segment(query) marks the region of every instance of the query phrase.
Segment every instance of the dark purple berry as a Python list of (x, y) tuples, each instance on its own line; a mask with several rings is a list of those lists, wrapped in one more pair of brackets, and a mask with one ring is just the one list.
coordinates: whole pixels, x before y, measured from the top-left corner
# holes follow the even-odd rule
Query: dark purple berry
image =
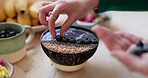
[(0, 65), (5, 66), (5, 62), (4, 59), (0, 59)]
[(1, 34), (6, 34), (6, 31), (5, 30), (1, 30), (0, 33)]
[(63, 38), (61, 35), (57, 35), (56, 38), (57, 41), (62, 41), (62, 37)]
[(5, 33), (10, 33), (8, 32), (13, 31), (9, 29), (5, 31), (7, 32)]
[(135, 44), (139, 47), (143, 47), (144, 46), (142, 41), (141, 40), (139, 41)]
[(71, 43), (76, 43), (76, 39), (72, 38), (70, 38), (69, 41)]
[(6, 35), (2, 34), (1, 33), (0, 38), (6, 38)]
[(68, 42), (70, 40), (68, 38), (64, 36), (62, 39), (63, 42)]
[(143, 48), (139, 47), (134, 48), (131, 52), (133, 54), (139, 56), (143, 53)]
[(10, 31), (9, 34), (11, 36), (13, 36), (17, 34), (13, 31)]
[(98, 40), (96, 39), (92, 39), (91, 42), (95, 44), (99, 43), (98, 42)]
[(76, 42), (78, 44), (83, 44), (84, 43), (83, 40), (79, 39), (77, 39)]
[(85, 44), (90, 44), (91, 42), (92, 41), (88, 38), (85, 38), (84, 41)]
[(6, 37), (11, 37), (10, 34), (6, 34)]
[(17, 34), (16, 33), (16, 32), (12, 30), (8, 29), (4, 30), (1, 30), (0, 33), (0, 38), (4, 38), (11, 37)]

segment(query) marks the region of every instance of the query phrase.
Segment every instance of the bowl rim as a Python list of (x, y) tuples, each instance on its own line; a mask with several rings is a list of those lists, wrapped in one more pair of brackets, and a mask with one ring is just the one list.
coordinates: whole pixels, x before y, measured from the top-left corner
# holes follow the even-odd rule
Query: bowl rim
[[(98, 41), (97, 46), (95, 48), (88, 50), (89, 51), (94, 49), (98, 49), (97, 48), (99, 45), (99, 39), (96, 34), (92, 31), (86, 28), (81, 27), (77, 26), (72, 26), (69, 28), (77, 28), (75, 29), (79, 28), (77, 29), (83, 29), (81, 30), (87, 31), (91, 33), (95, 36), (96, 36), (96, 37)], [(43, 47), (42, 41), (42, 38), (45, 33), (50, 32), (47, 28), (41, 35), (40, 38), (40, 42)], [(63, 52), (65, 53), (57, 52), (53, 50), (48, 49), (49, 51), (60, 54), (72, 54), (74, 53)], [(88, 52), (86, 51), (82, 52), (77, 52), (73, 54), (76, 54)], [(62, 27), (60, 26), (56, 27), (54, 28), (57, 29), (58, 29)], [(46, 49), (48, 48), (44, 46)]]

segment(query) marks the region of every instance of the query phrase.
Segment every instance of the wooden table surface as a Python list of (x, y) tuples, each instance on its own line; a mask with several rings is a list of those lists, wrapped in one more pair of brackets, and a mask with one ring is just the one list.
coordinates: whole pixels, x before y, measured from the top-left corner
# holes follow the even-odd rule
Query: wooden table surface
[[(80, 70), (76, 72), (68, 73), (57, 70), (51, 63), (48, 57), (46, 56), (41, 48), (40, 43), (40, 36), (42, 32), (37, 32), (33, 41), (30, 45), (27, 45), (28, 49), (28, 51), (26, 55), (23, 59), (16, 63), (14, 65), (18, 67), (23, 70), (26, 76), (26, 78), (148, 78), (148, 77), (138, 73), (131, 72), (125, 67), (117, 60), (113, 57), (112, 57), (110, 53), (102, 41), (101, 40), (98, 48), (97, 51), (92, 58), (90, 58), (86, 65)], [(110, 26), (112, 28), (134, 34), (138, 36), (140, 36), (144, 38), (148, 38), (148, 21), (147, 23), (148, 17), (148, 12), (125, 12), (110, 12), (112, 16), (110, 23), (107, 25)], [(24, 77), (20, 77), (18, 78), (22, 78)]]

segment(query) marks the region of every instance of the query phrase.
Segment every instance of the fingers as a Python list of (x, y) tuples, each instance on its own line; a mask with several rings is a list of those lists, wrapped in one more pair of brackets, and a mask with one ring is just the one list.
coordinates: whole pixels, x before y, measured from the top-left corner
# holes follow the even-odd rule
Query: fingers
[[(55, 3), (50, 4), (46, 3), (42, 3), (43, 6), (39, 9), (39, 19), (41, 24), (47, 26), (48, 24), (48, 23), (46, 19), (46, 17), (50, 11), (52, 11), (55, 5), (54, 6)], [(48, 4), (48, 5), (47, 6), (47, 4)]]
[[(131, 44), (138, 42), (136, 41), (143, 39), (138, 37), (137, 37), (133, 35), (126, 33), (117, 33), (113, 32), (108, 29), (104, 27), (98, 26), (93, 27), (92, 29), (100, 39), (102, 39), (108, 47), (112, 52), (111, 52), (114, 57), (116, 58), (122, 63), (130, 70), (132, 71), (136, 71), (146, 74), (148, 74), (147, 66), (148, 64), (148, 53), (142, 55), (141, 57), (137, 56), (134, 55), (127, 52), (127, 51), (131, 51), (129, 50), (133, 48), (137, 45), (133, 45)], [(129, 48), (127, 47), (132, 46), (126, 51), (125, 47), (126, 48)]]
[(56, 34), (55, 29), (55, 22), (59, 16), (63, 11), (62, 6), (55, 6), (55, 7), (50, 15), (48, 19), (48, 26), (53, 38), (55, 38)]
[(130, 45), (131, 45), (130, 41), (119, 35), (104, 27), (100, 26), (94, 26), (92, 29), (101, 40), (103, 40), (103, 41), (109, 49), (110, 51), (113, 50), (117, 49), (118, 50), (127, 50)]
[(55, 16), (51, 14), (49, 18), (48, 19), (48, 27), (51, 34), (54, 39), (56, 37), (55, 24), (55, 20), (54, 20), (51, 18), (57, 19), (54, 17)]
[(126, 33), (124, 33), (124, 37), (125, 37), (131, 41), (131, 42), (135, 43), (140, 40), (144, 40), (140, 37), (138, 37), (134, 35)]
[[(51, 34), (52, 34), (52, 36), (54, 39), (56, 35), (55, 28), (55, 22), (57, 19), (60, 13), (59, 10), (59, 8), (54, 5), (57, 3), (51, 3), (53, 4), (48, 3), (44, 2), (46, 3), (42, 3), (42, 6), (44, 6), (40, 8), (39, 13), (39, 17), (41, 24), (42, 24), (46, 26), (48, 26), (49, 29)], [(46, 21), (46, 17), (49, 16), (49, 17)]]
[(40, 10), (39, 15), (39, 19), (41, 24), (47, 26), (48, 25), (46, 19), (46, 12), (45, 12), (40, 9), (39, 12)]
[(131, 52), (133, 49), (137, 47), (135, 44), (132, 44), (127, 50), (127, 52)]
[(64, 35), (64, 33), (68, 30), (75, 20), (74, 18), (70, 17), (64, 22), (64, 23), (62, 27), (61, 28), (60, 34), (63, 35)]
[[(39, 11), (39, 17), (41, 24), (46, 25), (44, 26), (48, 26), (49, 29), (51, 34), (52, 34), (52, 37), (55, 38), (56, 34), (55, 27), (55, 23), (60, 14), (66, 13), (69, 17), (68, 18), (64, 23), (61, 28), (60, 33), (61, 35), (65, 35), (64, 34), (69, 28), (75, 20), (76, 19), (76, 15), (72, 14), (73, 12), (73, 10), (69, 9), (69, 6), (72, 6), (69, 4), (70, 5), (65, 5), (68, 3), (64, 2), (66, 1), (61, 0), (57, 1), (51, 4), (49, 3), (45, 3), (47, 2), (42, 3), (42, 6)], [(49, 16), (47, 21), (46, 19), (47, 14), (48, 15)], [(53, 13), (48, 13), (51, 12)]]
[(126, 66), (129, 70), (134, 71), (148, 75), (148, 69), (147, 71), (148, 67), (147, 68), (148, 65), (148, 53), (143, 54), (141, 57), (130, 54), (129, 55), (126, 51), (126, 53), (120, 50), (121, 51), (117, 50), (114, 50), (114, 52), (112, 52), (112, 55), (117, 58), (120, 62)]
[(117, 40), (114, 38), (116, 38), (112, 31), (111, 31), (108, 29), (104, 27), (98, 26), (94, 26), (92, 29), (97, 36), (102, 40), (103, 40), (103, 42), (107, 45), (110, 50), (112, 46), (113, 43), (114, 45), (114, 41)]
[(141, 61), (140, 58), (134, 55), (129, 54), (124, 52), (120, 50), (114, 50), (112, 53), (113, 56), (115, 57), (129, 69), (133, 71), (137, 71), (140, 66), (141, 63), (139, 62)]

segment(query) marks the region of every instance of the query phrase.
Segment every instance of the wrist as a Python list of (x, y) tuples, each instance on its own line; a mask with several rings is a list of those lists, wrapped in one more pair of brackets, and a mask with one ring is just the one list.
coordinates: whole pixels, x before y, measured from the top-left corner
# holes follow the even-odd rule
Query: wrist
[(99, 0), (86, 0), (87, 3), (89, 8), (92, 10), (98, 9)]

